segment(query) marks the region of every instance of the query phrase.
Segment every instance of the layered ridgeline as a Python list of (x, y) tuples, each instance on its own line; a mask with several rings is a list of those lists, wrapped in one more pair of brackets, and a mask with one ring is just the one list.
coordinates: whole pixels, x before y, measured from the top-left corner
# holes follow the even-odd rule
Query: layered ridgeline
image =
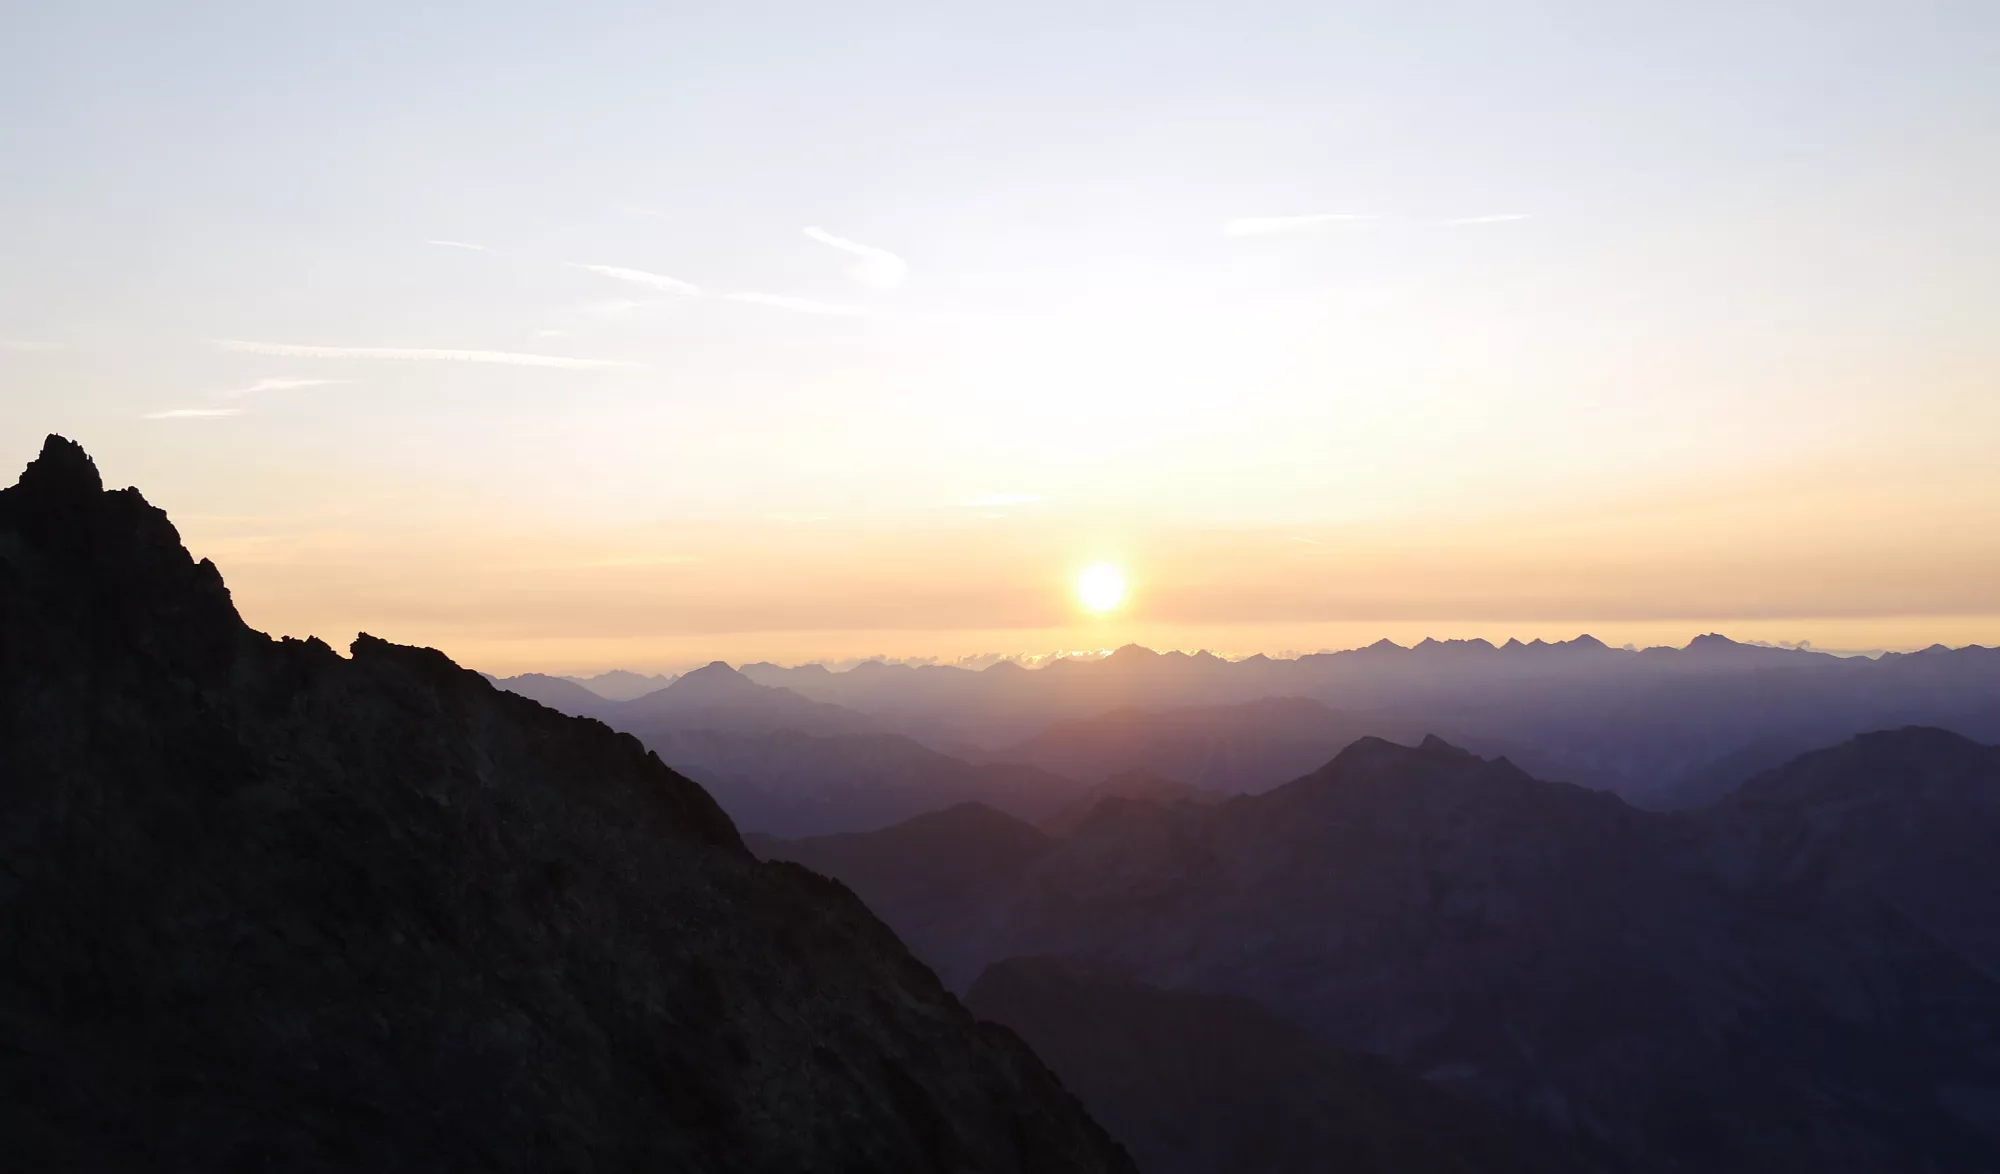
[[(2000, 1171), (2000, 753), (1945, 732), (1921, 729), (1868, 735), (1757, 778), (1725, 802), (1695, 814), (1644, 813), (1607, 794), (1549, 782), (1434, 740), (1415, 748), (1363, 739), (1320, 770), (1267, 793), (1209, 805), (1106, 799), (1065, 836), (1050, 835), (990, 810), (963, 807), (878, 832), (758, 846), (845, 880), (953, 985), (990, 1007), (988, 968), (1012, 958), (1049, 957), (1164, 989), (1244, 998), (1331, 1046), (1387, 1058), (1400, 1071), (1554, 1130), (1581, 1150), (1644, 1171)], [(1094, 1057), (1123, 1046), (1121, 1020), (1107, 1020), (1050, 1055), (1061, 1076), (1141, 1154), (1172, 1148), (1189, 1130), (1234, 1128), (1232, 1111), (1163, 1070), (1153, 1091), (1172, 1105), (1132, 1106), (1135, 1076), (1110, 1071)], [(1011, 1019), (1034, 1039), (1037, 1024), (1092, 1021), (1061, 1000), (1094, 997), (1088, 985), (1040, 982), (1040, 1006)], [(1299, 1153), (1234, 1169), (1299, 1170)], [(1262, 1105), (1300, 1104), (1272, 1079)], [(1265, 1130), (1311, 1137), (1308, 1120)]]
[(242, 624), (213, 565), (191, 561), (166, 517), (131, 490), (106, 492), (83, 451), (54, 437), (15, 487), (0, 492), (0, 1140), (8, 1169), (505, 1169), (1126, 1171), (1131, 1162), (1011, 1032), (975, 1021), (848, 891), (795, 866), (756, 862), (710, 797), (626, 736), (501, 691), (437, 653), (360, 637), (349, 660), (317, 641), (273, 641)]
[(1138, 768), (1225, 794), (1263, 792), (1308, 772), (1363, 735), (1412, 742), (1431, 732), (1488, 757), (1505, 756), (1537, 776), (1613, 791), (1642, 807), (1696, 808), (1799, 754), (1871, 730), (1916, 725), (1944, 728), (1981, 741), (2000, 741), (2000, 649), (1972, 647), (1868, 658), (1747, 645), (1709, 634), (1683, 647), (1625, 651), (1586, 637), (1558, 644), (1428, 640), (1408, 649), (1384, 643), (1341, 653), (1234, 661), (1127, 647), (1099, 660), (1062, 660), (1032, 671), (1005, 661), (984, 670), (868, 663), (837, 673), (820, 666), (711, 665), (648, 696), (613, 703), (568, 680), (530, 675), (502, 680), (502, 686), (633, 733), (709, 787), (742, 827), (788, 835), (857, 830), (968, 800), (985, 802), (1035, 823), (1046, 817), (1048, 788), (1018, 787), (979, 766), (1029, 768), (1083, 787)]
[[(1984, 742), (2000, 741), (2000, 648), (1939, 648), (1872, 659), (1743, 644), (1711, 633), (1680, 648), (1618, 649), (1586, 636), (1560, 643), (1426, 640), (1408, 649), (1384, 642), (1365, 648), (1281, 659), (1256, 656), (1240, 661), (1127, 647), (1099, 660), (1063, 660), (1032, 671), (1007, 662), (978, 672), (954, 667), (868, 664), (840, 673), (815, 666), (746, 665), (741, 671), (753, 681), (839, 706), (962, 757), (1033, 765), (1089, 783), (1137, 766), (1230, 793), (1269, 790), (1315, 765), (1361, 734), (1406, 741), (1431, 731), (1488, 756), (1505, 755), (1539, 776), (1615, 791), (1643, 807), (1688, 807), (1711, 800), (1760, 770), (1865, 731), (1914, 725), (1941, 727)], [(1311, 704), (1246, 706), (1271, 699), (1303, 699)]]

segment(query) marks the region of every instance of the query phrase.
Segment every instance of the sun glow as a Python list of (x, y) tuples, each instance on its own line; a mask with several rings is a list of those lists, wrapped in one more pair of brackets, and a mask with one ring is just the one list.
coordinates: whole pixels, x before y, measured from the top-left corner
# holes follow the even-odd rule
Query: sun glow
[(1126, 599), (1127, 587), (1122, 571), (1109, 564), (1097, 564), (1084, 569), (1078, 577), (1076, 585), (1077, 596), (1087, 610), (1097, 613), (1106, 613), (1119, 607)]

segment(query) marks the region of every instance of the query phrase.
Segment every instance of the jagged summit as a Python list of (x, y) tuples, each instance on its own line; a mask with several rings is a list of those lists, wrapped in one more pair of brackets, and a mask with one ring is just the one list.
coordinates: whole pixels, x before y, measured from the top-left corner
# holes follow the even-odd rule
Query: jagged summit
[(74, 496), (93, 495), (103, 490), (102, 480), (94, 461), (81, 446), (59, 435), (50, 434), (46, 439), (38, 457), (26, 467), (19, 480), (20, 487), (27, 493), (39, 496), (60, 495)]

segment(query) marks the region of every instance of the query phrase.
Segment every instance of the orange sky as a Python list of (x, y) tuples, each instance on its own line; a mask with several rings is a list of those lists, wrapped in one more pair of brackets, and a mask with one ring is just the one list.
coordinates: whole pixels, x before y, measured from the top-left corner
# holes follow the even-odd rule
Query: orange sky
[[(1867, 479), (1845, 476), (1839, 467), (1760, 474), (1689, 487), (1501, 510), (1464, 509), (1383, 521), (1274, 527), (1070, 512), (1041, 503), (872, 518), (588, 525), (526, 513), (474, 513), (392, 499), (317, 518), (176, 512), (191, 547), (219, 563), (250, 622), (276, 632), (341, 640), (362, 629), (395, 639), (436, 645), (490, 672), (676, 669), (713, 659), (797, 661), (875, 655), (946, 658), (1111, 647), (1128, 641), (1241, 655), (1453, 636), (1565, 638), (1586, 630), (1611, 643), (1680, 643), (1703, 631), (1847, 650), (2000, 641), (2000, 533), (1988, 527), (1995, 479), (1964, 469), (1885, 468), (1880, 461)], [(1116, 564), (1130, 581), (1130, 599), (1112, 615), (1089, 616), (1074, 598), (1075, 575), (1097, 561)]]

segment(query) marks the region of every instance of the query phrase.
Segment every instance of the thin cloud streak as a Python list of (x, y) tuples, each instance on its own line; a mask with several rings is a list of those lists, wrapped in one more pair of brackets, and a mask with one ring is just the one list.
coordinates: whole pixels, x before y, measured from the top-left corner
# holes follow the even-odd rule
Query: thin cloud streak
[(180, 419), (215, 418), (236, 416), (242, 414), (242, 408), (225, 407), (221, 408), (179, 408), (144, 414), (143, 418), (157, 420)]
[(676, 293), (685, 296), (700, 296), (703, 291), (699, 286), (671, 276), (622, 267), (571, 262), (570, 266), (609, 278)]
[(988, 493), (976, 497), (962, 504), (969, 508), (987, 508), (1038, 503), (1046, 499), (1040, 496), (1014, 493)]
[(859, 316), (867, 312), (861, 307), (820, 302), (808, 299), (754, 292), (736, 292), (725, 295), (726, 300), (783, 309), (812, 314), (839, 316)]
[(1463, 217), (1446, 219), (1440, 222), (1447, 225), (1476, 225), (1522, 221), (1531, 218), (1530, 214), (1520, 213), (1505, 213)]
[(489, 247), (481, 244), (445, 239), (425, 239), (424, 244), (438, 247), (472, 251), (491, 252)]
[(880, 292), (892, 291), (902, 284), (908, 273), (908, 265), (901, 257), (889, 251), (834, 235), (817, 226), (807, 226), (801, 230), (807, 238), (859, 258), (859, 262), (846, 270), (849, 276), (864, 287)]
[(385, 347), (354, 347), (275, 343), (240, 340), (215, 340), (215, 346), (230, 352), (306, 358), (348, 358), (423, 361), (448, 361), (580, 370), (595, 369), (636, 368), (644, 365), (635, 362), (480, 350)]
[(1338, 224), (1358, 223), (1376, 220), (1375, 216), (1358, 214), (1324, 213), (1295, 216), (1238, 218), (1227, 221), (1223, 227), (1224, 235), (1232, 237), (1244, 237), (1304, 232)]
[(231, 397), (238, 397), (277, 391), (283, 391), (315, 386), (339, 384), (352, 382), (348, 380), (311, 378), (270, 378), (259, 380), (247, 386), (225, 391), (219, 394)]
[(605, 299), (576, 305), (572, 312), (601, 317), (618, 317), (637, 310), (654, 308), (669, 305), (667, 301), (652, 299)]
[(63, 349), (64, 344), (45, 342), (14, 338), (0, 338), (0, 350), (19, 352), (45, 352)]

